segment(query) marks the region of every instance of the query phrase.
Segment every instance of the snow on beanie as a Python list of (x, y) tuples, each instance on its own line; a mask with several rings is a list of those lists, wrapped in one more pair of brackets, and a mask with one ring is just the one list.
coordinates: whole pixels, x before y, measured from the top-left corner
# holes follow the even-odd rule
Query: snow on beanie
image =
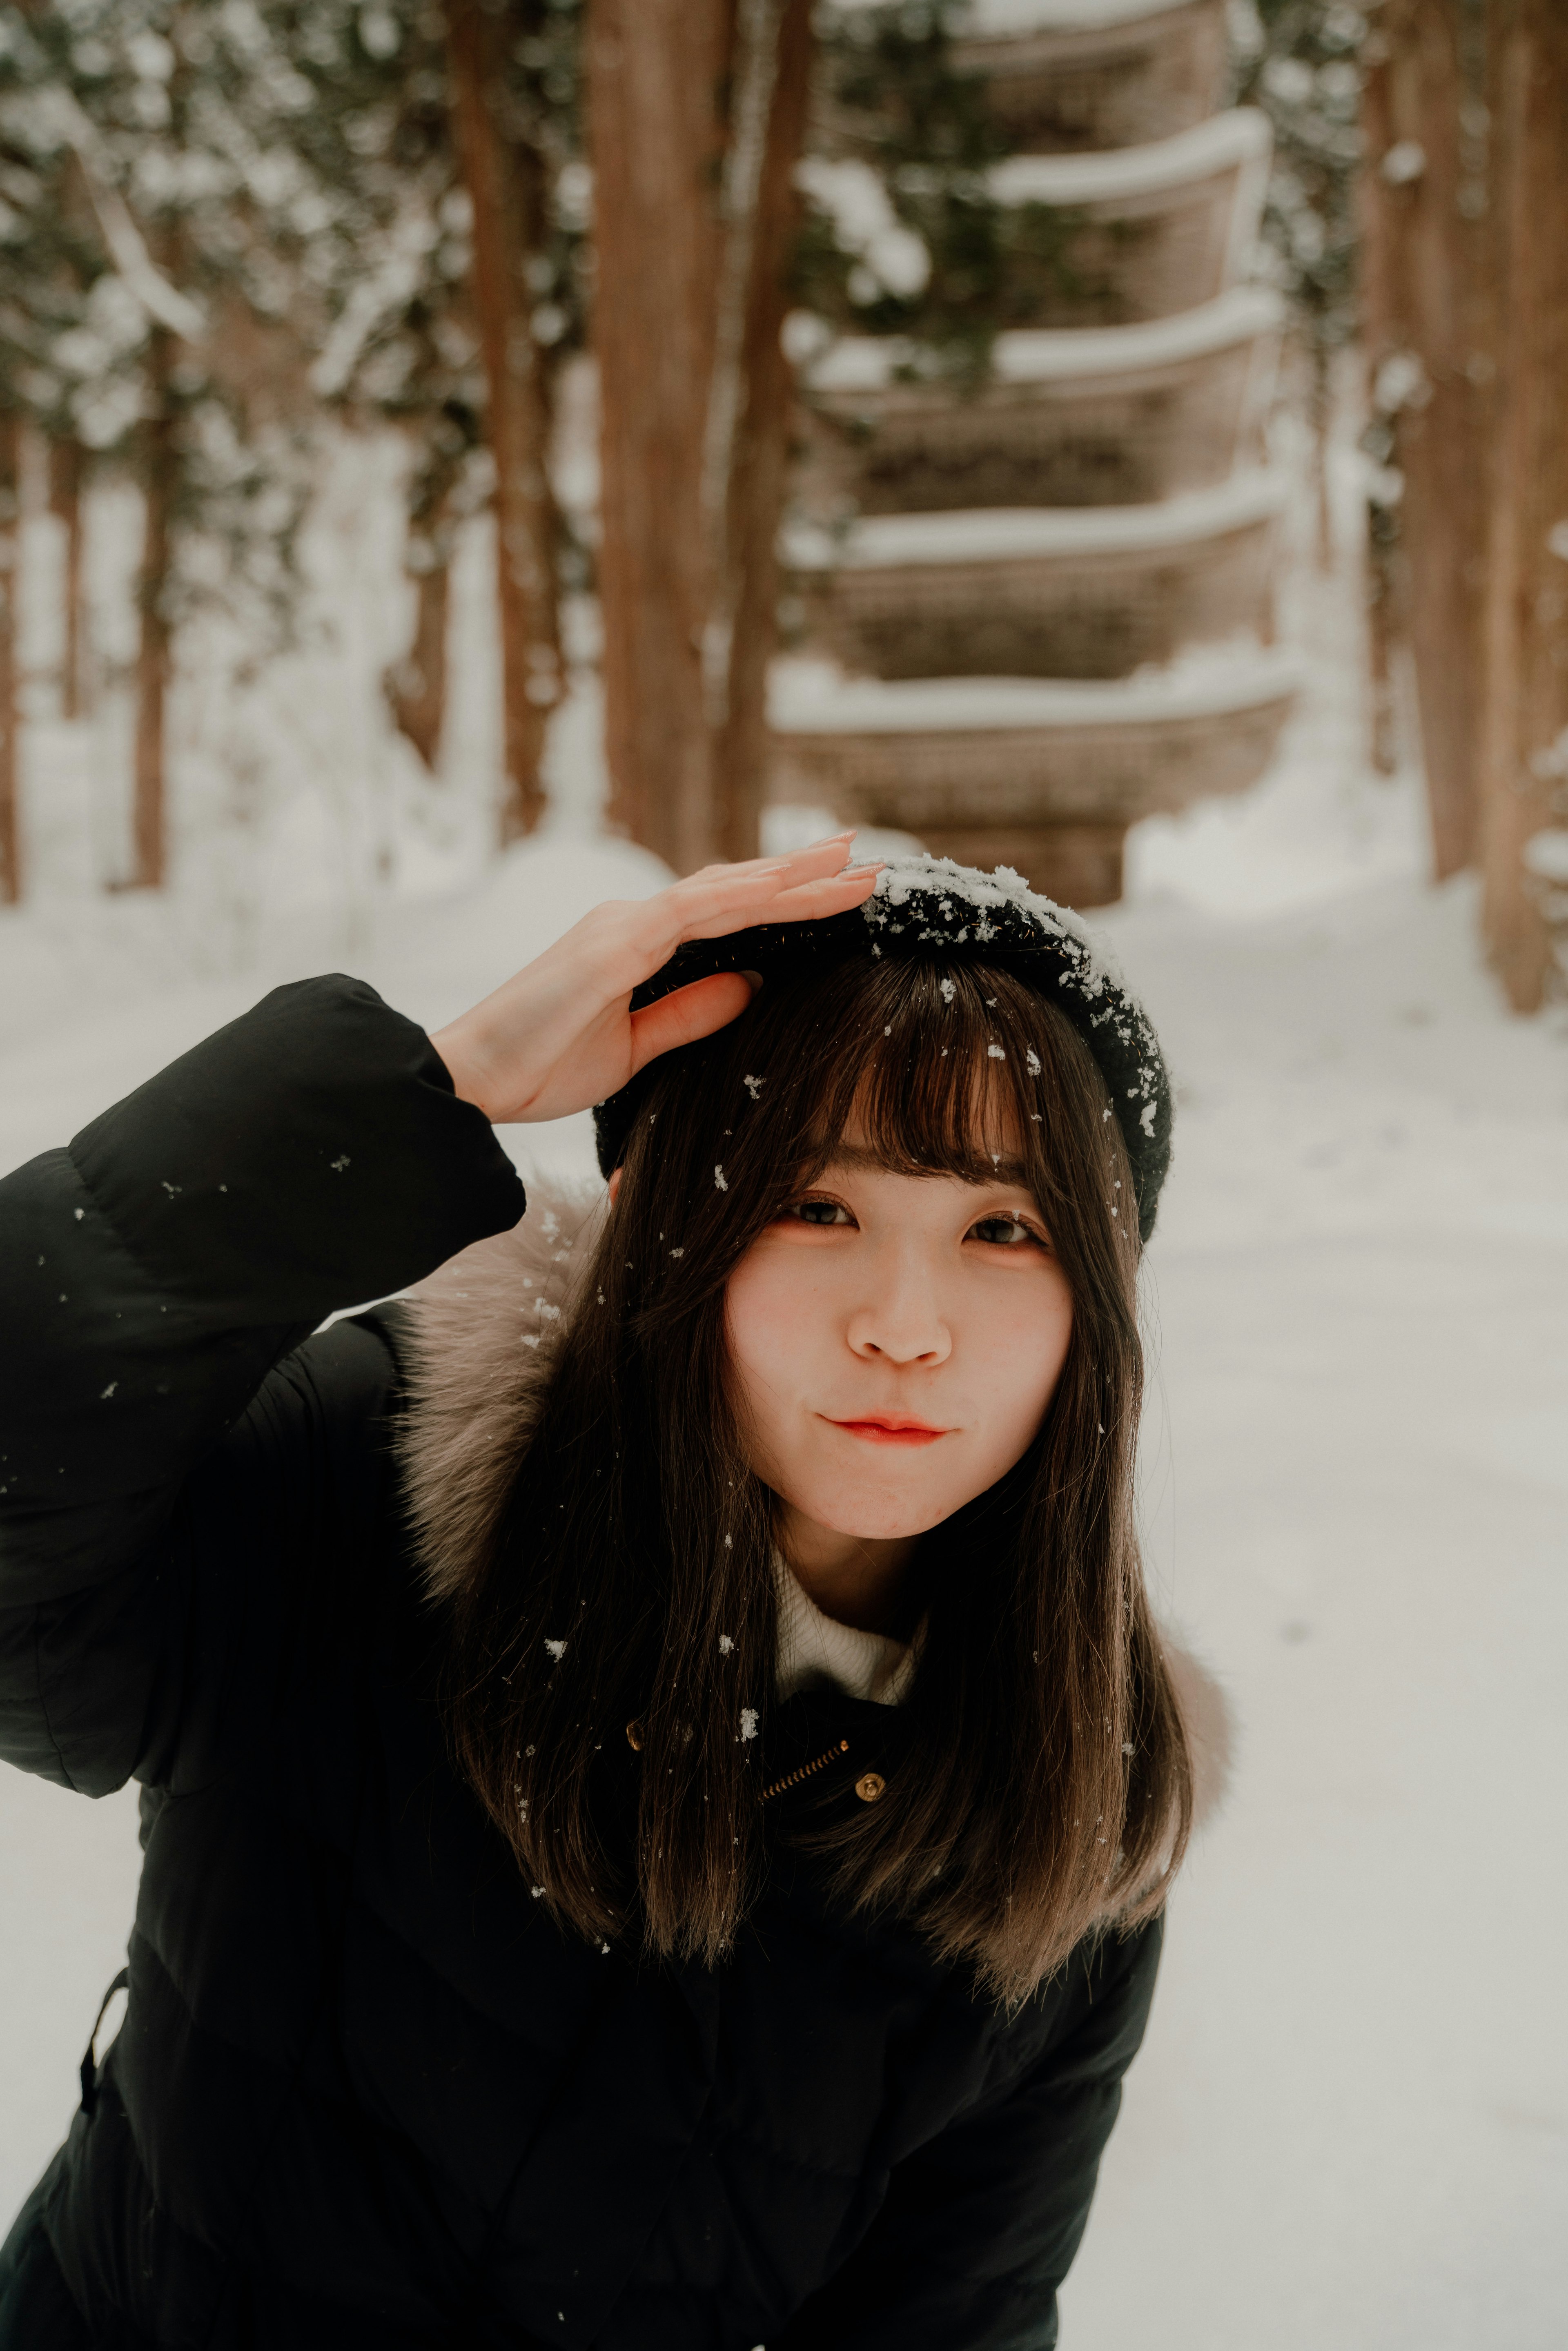
[[(980, 963), (1008, 971), (1063, 1011), (1084, 1039), (1105, 1081), (1130, 1159), (1142, 1239), (1148, 1239), (1171, 1155), (1172, 1100), (1168, 1077), (1152, 1024), (1074, 914), (1034, 892), (1009, 867), (987, 873), (942, 857), (894, 858), (881, 871), (874, 892), (858, 909), (814, 923), (758, 925), (723, 938), (688, 942), (632, 997), (634, 1009), (718, 970), (754, 970), (771, 985), (801, 979), (853, 956), (915, 956)], [(594, 1110), (599, 1164), (606, 1178), (620, 1162), (656, 1061)]]

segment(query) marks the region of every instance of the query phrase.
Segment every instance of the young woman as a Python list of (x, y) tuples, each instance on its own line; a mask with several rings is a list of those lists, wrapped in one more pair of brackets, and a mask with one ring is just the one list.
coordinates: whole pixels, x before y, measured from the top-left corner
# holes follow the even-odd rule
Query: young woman
[[(706, 871), (640, 904), (603, 905), (491, 998), (432, 1039), (342, 978), (283, 988), (5, 1186), (0, 1458), (0, 1734), (9, 1761), (90, 1794), (140, 1782), (145, 1855), (123, 2024), (0, 2258), (0, 2345), (68, 2351), (559, 2345), (629, 2351), (1044, 2346), (1153, 1990), (1162, 1902), (1189, 1828), (1199, 1691), (1150, 1622), (1129, 1498), (1140, 1383), (1134, 1276), (1168, 1155), (1169, 1090), (1150, 1028), (1060, 912), (1017, 883), (931, 862), (845, 871), (843, 839), (786, 860)], [(594, 1203), (524, 1197), (490, 1128), (593, 1104), (608, 1193)], [(318, 1327), (444, 1269), (410, 1299)]]

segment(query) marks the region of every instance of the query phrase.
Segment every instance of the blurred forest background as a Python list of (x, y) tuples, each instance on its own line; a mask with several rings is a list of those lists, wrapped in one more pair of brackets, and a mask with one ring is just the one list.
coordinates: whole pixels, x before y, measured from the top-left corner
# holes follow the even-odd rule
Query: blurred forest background
[[(1255, 572), (1281, 567), (1263, 459), (1316, 486), (1316, 560), (1330, 568), (1328, 451), (1337, 428), (1358, 510), (1339, 591), (1364, 611), (1363, 716), (1372, 768), (1424, 768), (1434, 872), (1484, 874), (1484, 936), (1513, 1005), (1552, 985), (1568, 773), (1563, 202), (1568, 19), (1550, 0), (12, 0), (0, 17), (0, 901), (182, 892), (208, 952), (244, 956), (246, 940), (310, 897), (358, 914), (383, 893), (456, 886), (567, 801), (680, 867), (755, 852), (769, 801), (812, 800), (959, 852), (1017, 852), (1044, 887), (1103, 903), (1117, 896), (1127, 823), (1265, 774), (1295, 686), (1280, 664), (1170, 672), (1174, 720), (1081, 689), (1182, 652), (1216, 531), (1248, 524)], [(1110, 334), (1097, 392), (1171, 360), (1207, 305), (1271, 289), (1277, 314), (1253, 313), (1251, 409), (1225, 460), (1249, 518), (1193, 506), (1205, 480), (1129, 410), (1085, 476), (1082, 421), (1040, 425)], [(806, 670), (877, 677), (1023, 674), (1059, 682), (977, 730), (951, 695), (832, 699), (800, 715)], [(1149, 588), (1060, 517), (1190, 490)], [(1054, 643), (1110, 559), (1112, 606), (1148, 594), (1150, 627), (1121, 650)], [(1230, 178), (1226, 255), (1206, 283), (1176, 214), (1196, 173)], [(936, 727), (947, 800), (875, 777), (867, 741)], [(1231, 654), (1274, 638), (1273, 580), (1237, 588), (1207, 629)], [(1001, 490), (935, 447), (1025, 436)], [(977, 610), (1009, 594), (1023, 651), (974, 643)], [(998, 548), (932, 504), (1013, 517)], [(1227, 394), (1211, 369), (1188, 406), (1218, 432)], [(998, 384), (1036, 391), (1030, 417), (998, 423)], [(1260, 403), (1257, 348), (1285, 349)]]

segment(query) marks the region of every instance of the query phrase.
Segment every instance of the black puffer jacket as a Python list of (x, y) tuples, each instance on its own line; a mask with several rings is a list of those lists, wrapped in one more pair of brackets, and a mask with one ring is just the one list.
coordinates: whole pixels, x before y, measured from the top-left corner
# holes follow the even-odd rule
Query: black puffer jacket
[[(401, 1288), (522, 1212), (522, 1189), (479, 1113), (458, 1102), (425, 1036), (358, 983), (331, 979), (282, 990), (5, 1186), (0, 1414), (0, 1752), (89, 1795), (141, 1782), (145, 1851), (123, 2030), (0, 2262), (0, 2345), (68, 2346), (598, 2346), (612, 2351), (1044, 2346), (1154, 1987), (1158, 1928), (1086, 1949), (1022, 2014), (1004, 2020), (899, 1928), (836, 1916), (808, 1865), (779, 1840), (764, 1899), (727, 1967), (653, 1967), (560, 1937), (447, 1761), (430, 1685), (440, 1626), (415, 1571), (390, 1438), (403, 1405), (404, 1309), (382, 1309), (308, 1336), (329, 1312)], [(897, 1711), (817, 1695), (791, 1699), (766, 1729), (770, 1775), (851, 1735), (858, 1759), (897, 1769)]]

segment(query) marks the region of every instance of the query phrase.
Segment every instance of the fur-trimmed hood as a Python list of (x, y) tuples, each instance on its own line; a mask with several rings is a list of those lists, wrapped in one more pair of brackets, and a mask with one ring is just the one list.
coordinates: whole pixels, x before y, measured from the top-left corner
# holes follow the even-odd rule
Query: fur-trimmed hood
[[(535, 1184), (525, 1217), (511, 1230), (477, 1242), (437, 1270), (406, 1301), (408, 1407), (398, 1439), (401, 1465), (419, 1563), (431, 1593), (449, 1598), (473, 1576), (505, 1504), (519, 1439), (538, 1407), (556, 1347), (573, 1312), (607, 1207), (601, 1186)], [(1230, 1709), (1218, 1681), (1166, 1628), (1166, 1649), (1194, 1758), (1196, 1824), (1212, 1814), (1226, 1790), (1233, 1746)]]

